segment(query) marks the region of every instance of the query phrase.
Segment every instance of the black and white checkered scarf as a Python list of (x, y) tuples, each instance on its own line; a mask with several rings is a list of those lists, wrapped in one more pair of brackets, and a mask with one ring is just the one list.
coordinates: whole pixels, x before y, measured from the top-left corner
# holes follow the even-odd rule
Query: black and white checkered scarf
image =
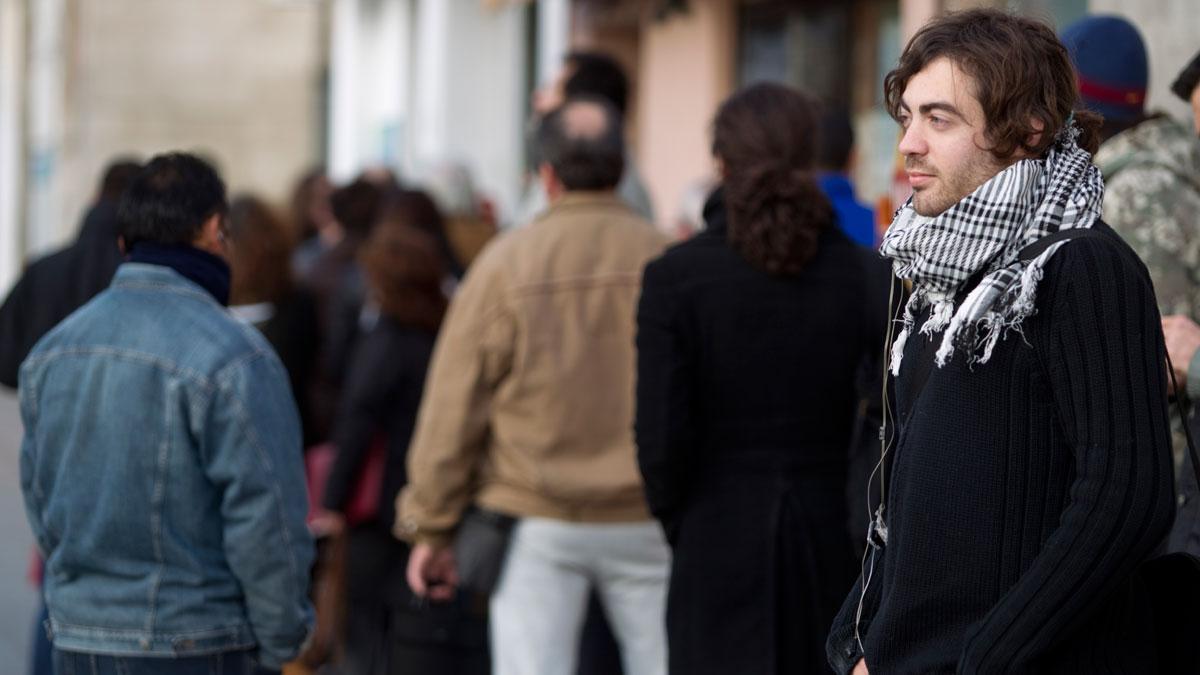
[[(1070, 124), (1059, 136), (1045, 158), (1021, 160), (1009, 166), (938, 216), (926, 217), (916, 214), (910, 200), (898, 211), (882, 242), (881, 253), (892, 260), (896, 276), (913, 282), (913, 292), (904, 312), (903, 329), (893, 343), (891, 365), (893, 374), (898, 374), (906, 340), (913, 330), (917, 313), (932, 304), (929, 318), (918, 330), (932, 339), (936, 332), (946, 329), (934, 359), (939, 367), (944, 366), (956, 348), (964, 350), (970, 364), (987, 362), (995, 345), (1011, 330), (1020, 331), (1023, 320), (1034, 312), (1036, 290), (1044, 265), (1066, 241), (1051, 246), (1029, 263), (1018, 261), (1018, 253), (1029, 244), (1058, 230), (1091, 227), (1100, 215), (1104, 188), (1102, 178), (1090, 155), (1077, 145), (1078, 128)], [(985, 269), (983, 278), (957, 308), (953, 301), (970, 278)]]

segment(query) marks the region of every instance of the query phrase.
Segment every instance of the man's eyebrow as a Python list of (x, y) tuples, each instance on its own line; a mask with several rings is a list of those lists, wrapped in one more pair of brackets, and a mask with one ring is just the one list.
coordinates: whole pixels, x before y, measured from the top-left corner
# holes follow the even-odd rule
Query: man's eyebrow
[(926, 115), (934, 111), (941, 111), (952, 115), (961, 119), (965, 120), (965, 116), (952, 104), (945, 102), (933, 102), (920, 105), (918, 108), (919, 114)]

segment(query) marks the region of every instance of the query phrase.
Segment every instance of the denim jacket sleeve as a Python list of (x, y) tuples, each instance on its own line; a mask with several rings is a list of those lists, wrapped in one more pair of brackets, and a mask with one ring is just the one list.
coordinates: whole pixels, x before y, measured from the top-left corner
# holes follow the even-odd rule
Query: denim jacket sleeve
[(202, 442), (202, 456), (208, 476), (219, 489), (226, 558), (243, 589), (247, 615), (258, 644), (260, 663), (275, 669), (296, 655), (309, 635), (314, 621), (309, 595), (309, 575), (314, 556), (314, 544), (305, 522), (308, 507), (299, 419), (284, 370), (274, 355), (260, 351), (224, 367), (217, 375)]

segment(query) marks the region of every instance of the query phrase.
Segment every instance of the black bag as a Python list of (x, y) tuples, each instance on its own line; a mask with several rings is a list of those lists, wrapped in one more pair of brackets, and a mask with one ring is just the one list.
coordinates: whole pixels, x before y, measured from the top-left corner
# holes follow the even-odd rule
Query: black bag
[(454, 542), (454, 550), (460, 588), (489, 596), (494, 591), (503, 567), (516, 518), (508, 515), (474, 507), (467, 511), (459, 525)]
[[(1200, 633), (1200, 571), (1200, 558), (1185, 552), (1175, 552), (1156, 557), (1141, 564), (1136, 573), (1148, 590), (1153, 609), (1160, 673), (1200, 673), (1200, 644), (1196, 641)], [(1176, 392), (1175, 400), (1183, 425), (1191, 463), (1198, 484), (1200, 484), (1200, 466), (1171, 361), (1168, 352), (1166, 357), (1172, 389)]]

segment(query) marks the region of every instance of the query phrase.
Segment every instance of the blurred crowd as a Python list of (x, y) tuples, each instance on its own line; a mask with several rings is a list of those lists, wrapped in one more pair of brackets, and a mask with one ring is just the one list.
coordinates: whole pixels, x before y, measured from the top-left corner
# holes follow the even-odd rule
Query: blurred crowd
[[(826, 636), (871, 547), (863, 536), (878, 504), (879, 428), (889, 407), (884, 348), (906, 289), (879, 255), (878, 214), (856, 200), (853, 183), (854, 137), (850, 115), (782, 85), (757, 84), (735, 93), (714, 113), (711, 141), (719, 179), (688, 191), (678, 221), (655, 228), (649, 197), (623, 135), (628, 82), (619, 65), (601, 53), (568, 54), (559, 77), (535, 94), (529, 141), (537, 158), (515, 226), (505, 232), (465, 166), (447, 163), (415, 182), (380, 168), (336, 184), (319, 167), (300, 176), (286, 206), (246, 193), (192, 198), (219, 176), (203, 159), (181, 154), (116, 159), (105, 169), (75, 243), (30, 265), (0, 310), (0, 383), (21, 390), (26, 433), (22, 480), (42, 555), (33, 574), (48, 590), (34, 645), (36, 674), (71, 672), (64, 653), (193, 657), (250, 650), (254, 668), (298, 674), (660, 674), (671, 673), (827, 673)], [(315, 614), (268, 598), (246, 612), (257, 642), (193, 643), (206, 626), (189, 619), (186, 589), (202, 589), (201, 606), (228, 588), (207, 583), (231, 575), (244, 595), (255, 596), (253, 565), (240, 566), (229, 519), (255, 520), (236, 508), (238, 479), (204, 465), (215, 493), (191, 485), (189, 460), (172, 459), (162, 492), (204, 495), (179, 508), (221, 512), (225, 535), (197, 536), (172, 600), (153, 601), (145, 622), (135, 593), (80, 588), (89, 574), (121, 576), (121, 567), (81, 563), (107, 549), (92, 538), (137, 537), (136, 527), (88, 530), (86, 513), (109, 513), (104, 490), (64, 503), (81, 471), (125, 476), (73, 446), (83, 440), (116, 454), (158, 447), (120, 437), (150, 435), (133, 424), (111, 426), (130, 396), (171, 398), (185, 375), (148, 384), (129, 368), (115, 375), (97, 365), (55, 366), (55, 354), (150, 354), (154, 349), (125, 335), (90, 344), (101, 311), (136, 327), (138, 301), (161, 311), (163, 353), (173, 372), (205, 372), (195, 353), (221, 349), (231, 338), (195, 328), (180, 299), (140, 297), (131, 289), (167, 284), (134, 269), (120, 298), (122, 272), (139, 266), (166, 266), (208, 291), (238, 324), (257, 330), (278, 359), (295, 415), (260, 408), (272, 370), (252, 371), (241, 395), (253, 416), (283, 421), (232, 427), (232, 436), (259, 434), (270, 491), (308, 495), (302, 519), (317, 551), (302, 573)], [(1080, 85), (1080, 107), (1105, 114), (1096, 161), (1105, 181), (1104, 217), (1148, 265), (1183, 395), (1200, 396), (1200, 377), (1186, 378), (1200, 345), (1200, 235), (1200, 142), (1194, 129), (1145, 110), (1146, 54), (1138, 31), (1121, 18), (1090, 17), (1062, 33)], [(192, 245), (224, 261), (191, 259), (150, 228), (133, 236), (135, 216), (153, 219), (178, 194)], [(1200, 549), (1195, 482), (1177, 439), (1175, 448), (1187, 496), (1172, 537), (1177, 550)], [(219, 454), (196, 401), (185, 397), (161, 414), (183, 416), (200, 465)], [(255, 531), (261, 549), (304, 548), (286, 535), (290, 505), (278, 505), (280, 523)], [(1182, 70), (1174, 91), (1200, 109), (1200, 64)], [(116, 500), (136, 511), (158, 509), (162, 499), (133, 490)], [(75, 611), (82, 596), (129, 613)], [(37, 428), (47, 420), (92, 436), (66, 437)], [(176, 564), (157, 542), (146, 554), (161, 567)], [(97, 394), (82, 407), (64, 402), (72, 392)], [(304, 463), (300, 484), (281, 465)], [(220, 390), (216, 373), (195, 391)], [(307, 637), (288, 645), (295, 624)]]

